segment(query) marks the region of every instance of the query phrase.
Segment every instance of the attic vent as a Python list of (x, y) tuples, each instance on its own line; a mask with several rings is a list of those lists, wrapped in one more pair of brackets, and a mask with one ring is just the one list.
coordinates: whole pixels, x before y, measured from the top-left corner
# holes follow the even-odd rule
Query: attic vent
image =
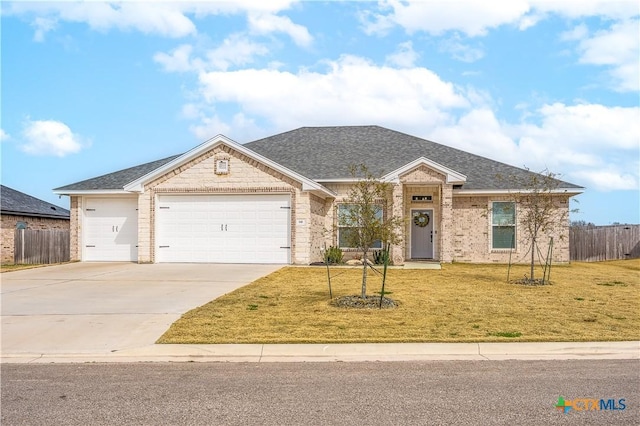
[(463, 185), (459, 184), (454, 184), (453, 187), (453, 189), (461, 189)]
[(219, 175), (224, 174), (228, 174), (229, 172), (229, 160), (227, 159), (219, 159), (215, 161), (215, 173)]

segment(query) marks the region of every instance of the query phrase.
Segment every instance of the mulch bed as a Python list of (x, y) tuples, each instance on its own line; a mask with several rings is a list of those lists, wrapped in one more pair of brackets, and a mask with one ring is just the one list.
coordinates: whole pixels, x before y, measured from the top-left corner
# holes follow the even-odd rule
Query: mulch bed
[(536, 279), (532, 279), (525, 278), (521, 279), (512, 281), (512, 283), (520, 285), (531, 286), (536, 286), (549, 285), (551, 284), (549, 280)]
[[(368, 296), (364, 299), (359, 296), (354, 295), (350, 296), (344, 296), (336, 298), (330, 302), (335, 307), (343, 308), (366, 309), (380, 309), (380, 296)], [(387, 297), (382, 297), (382, 309), (388, 309), (397, 307), (399, 303)]]

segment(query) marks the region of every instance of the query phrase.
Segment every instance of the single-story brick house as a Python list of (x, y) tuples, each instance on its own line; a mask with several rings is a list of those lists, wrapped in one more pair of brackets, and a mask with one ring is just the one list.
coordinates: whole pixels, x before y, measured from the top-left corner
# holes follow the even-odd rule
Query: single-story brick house
[(15, 245), (14, 239), (16, 229), (48, 230), (49, 229), (68, 230), (70, 226), (70, 211), (0, 184), (0, 200), (2, 251), (1, 260), (2, 264), (10, 264), (14, 263)]
[[(393, 262), (397, 264), (414, 259), (430, 259), (443, 262), (507, 262), (510, 252), (514, 259), (525, 254), (527, 248), (519, 230), (517, 206), (509, 217), (496, 220), (490, 212), (495, 203), (508, 203), (513, 189), (495, 175), (528, 175), (528, 171), (419, 138), (377, 126), (348, 126), (344, 127), (305, 127), (241, 145), (221, 135), (217, 136), (185, 153), (54, 189), (55, 193), (71, 196), (71, 260), (98, 261), (277, 263), (288, 264), (307, 264), (321, 259), (323, 245), (343, 245), (339, 211), (354, 180), (349, 173), (349, 165), (364, 163), (374, 175), (392, 185), (391, 203), (383, 212), (406, 218), (402, 243), (392, 249)], [(569, 262), (568, 220), (555, 229), (554, 262)], [(570, 197), (582, 192), (583, 188), (567, 182), (559, 182), (557, 209), (567, 212)]]

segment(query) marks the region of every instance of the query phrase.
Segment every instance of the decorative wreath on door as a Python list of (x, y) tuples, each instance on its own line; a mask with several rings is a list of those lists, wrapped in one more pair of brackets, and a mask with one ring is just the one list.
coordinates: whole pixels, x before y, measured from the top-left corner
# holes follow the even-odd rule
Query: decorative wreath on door
[(413, 220), (414, 224), (418, 226), (419, 227), (426, 227), (429, 223), (429, 216), (424, 213), (420, 212), (420, 213), (415, 214)]

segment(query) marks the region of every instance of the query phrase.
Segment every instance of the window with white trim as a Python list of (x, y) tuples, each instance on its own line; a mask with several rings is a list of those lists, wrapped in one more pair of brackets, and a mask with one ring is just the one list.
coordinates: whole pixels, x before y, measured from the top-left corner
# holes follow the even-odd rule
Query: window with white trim
[(515, 202), (492, 202), (492, 246), (491, 244), (492, 249), (511, 249), (515, 248), (516, 242), (516, 225)]
[[(337, 223), (337, 232), (338, 246), (341, 248), (356, 248), (354, 247), (350, 247), (348, 242), (350, 233), (357, 232), (359, 226), (353, 219), (353, 215), (350, 211), (353, 205), (351, 204), (338, 204), (337, 215), (338, 218)], [(383, 210), (382, 206), (379, 206), (376, 211), (375, 215), (378, 220), (383, 221)], [(382, 242), (378, 240), (373, 243), (372, 248), (378, 249), (382, 247)]]

